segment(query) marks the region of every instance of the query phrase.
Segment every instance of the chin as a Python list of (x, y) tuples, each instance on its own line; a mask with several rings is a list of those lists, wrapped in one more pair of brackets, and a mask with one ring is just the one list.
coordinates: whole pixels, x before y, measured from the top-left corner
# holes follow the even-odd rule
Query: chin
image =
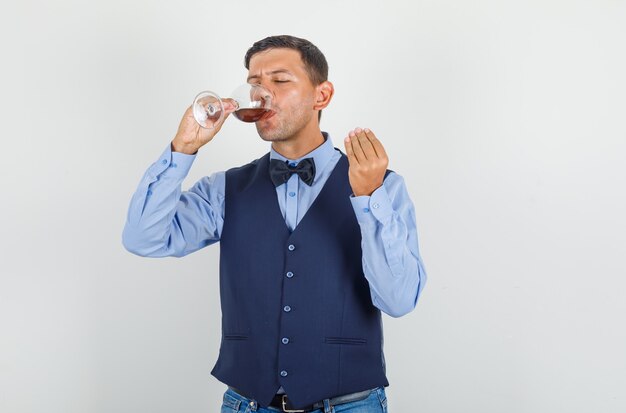
[(262, 127), (257, 124), (257, 131), (259, 135), (264, 141), (273, 142), (286, 140), (280, 130), (274, 128), (268, 127)]

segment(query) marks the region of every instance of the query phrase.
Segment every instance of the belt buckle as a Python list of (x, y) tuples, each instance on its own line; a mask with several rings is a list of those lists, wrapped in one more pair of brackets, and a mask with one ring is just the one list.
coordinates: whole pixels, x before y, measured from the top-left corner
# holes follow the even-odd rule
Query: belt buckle
[(290, 410), (286, 408), (286, 398), (287, 398), (286, 394), (283, 394), (282, 397), (282, 408), (283, 412), (293, 413), (294, 412), (305, 412), (305, 410)]

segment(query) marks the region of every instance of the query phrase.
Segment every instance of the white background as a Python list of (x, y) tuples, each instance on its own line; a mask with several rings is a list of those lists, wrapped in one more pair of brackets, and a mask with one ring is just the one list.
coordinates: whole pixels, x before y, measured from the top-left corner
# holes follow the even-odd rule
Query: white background
[[(291, 34), (312, 40), (326, 55), (337, 94), (323, 116), (322, 129), (330, 132), (337, 147), (350, 128), (371, 127), (387, 147), (392, 168), (404, 176), (416, 207), (421, 251), (430, 277), (416, 310), (403, 318), (384, 317), (390, 412), (626, 412), (625, 255), (626, 155), (626, 5), (624, 1), (287, 1), (55, 1), (4, 2), (0, 11), (0, 136), (2, 140), (0, 223), (0, 411), (4, 413), (217, 412), (225, 386), (210, 375), (219, 347), (218, 245), (180, 259), (150, 259), (133, 256), (122, 248), (121, 234), (130, 197), (143, 173), (173, 138), (181, 116), (197, 92), (209, 88), (226, 95), (247, 76), (242, 57), (254, 41), (274, 34)], [(209, 173), (248, 162), (268, 151), (252, 126), (230, 119), (216, 140), (201, 151), (183, 188)]]

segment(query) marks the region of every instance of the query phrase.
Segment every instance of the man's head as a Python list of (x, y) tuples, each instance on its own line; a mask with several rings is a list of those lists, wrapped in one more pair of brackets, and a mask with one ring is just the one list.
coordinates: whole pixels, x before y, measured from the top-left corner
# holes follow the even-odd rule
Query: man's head
[(247, 52), (245, 56), (245, 68), (249, 70), (250, 60), (255, 54), (272, 48), (284, 48), (297, 50), (308, 74), (312, 84), (316, 86), (327, 80), (328, 74), (328, 65), (325, 57), (321, 51), (313, 44), (308, 40), (286, 35), (272, 36), (256, 42)]
[(247, 52), (244, 60), (245, 66), (249, 71), (248, 82), (262, 85), (270, 90), (275, 96), (277, 111), (277, 116), (283, 115), (281, 120), (273, 120), (281, 125), (270, 125), (272, 117), (265, 122), (257, 122), (257, 128), (262, 138), (269, 140), (279, 140), (286, 139), (297, 133), (309, 124), (311, 112), (318, 111), (317, 122), (318, 128), (322, 108), (327, 106), (334, 91), (332, 84), (327, 81), (328, 71), (328, 65), (325, 57), (317, 47), (307, 40), (287, 35), (268, 37), (255, 43)]

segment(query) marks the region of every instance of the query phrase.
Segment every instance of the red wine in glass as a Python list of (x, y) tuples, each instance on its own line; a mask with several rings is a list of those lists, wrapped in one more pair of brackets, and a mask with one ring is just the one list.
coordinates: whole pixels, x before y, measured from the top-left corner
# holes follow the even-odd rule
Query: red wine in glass
[(246, 108), (242, 109), (236, 110), (233, 114), (236, 118), (244, 122), (255, 122), (265, 118), (271, 113), (270, 109), (264, 108)]
[[(232, 93), (230, 99), (237, 109), (233, 113), (236, 118), (242, 121), (252, 123), (267, 118), (273, 114), (271, 107), (272, 95), (268, 90), (259, 85), (255, 85), (246, 83), (236, 88)], [(223, 101), (215, 92), (205, 91), (197, 95), (192, 105), (194, 117), (197, 123), (203, 128), (212, 129), (224, 118), (224, 106)]]

